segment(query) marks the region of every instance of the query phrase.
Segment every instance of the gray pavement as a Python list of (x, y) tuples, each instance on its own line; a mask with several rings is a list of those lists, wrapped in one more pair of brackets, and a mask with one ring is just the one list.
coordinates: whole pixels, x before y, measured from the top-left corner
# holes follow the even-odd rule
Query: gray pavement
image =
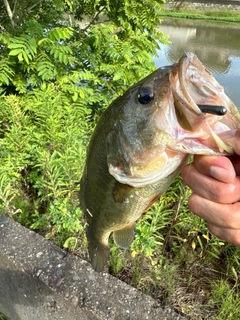
[(72, 320), (143, 320), (148, 319), (153, 320), (157, 319), (164, 320), (187, 320), (170, 309), (164, 307), (158, 302), (123, 282), (105, 273), (95, 273), (89, 263), (63, 250), (44, 238), (40, 235), (22, 226), (11, 219), (0, 214), (0, 311), (13, 320), (53, 320), (57, 319)]

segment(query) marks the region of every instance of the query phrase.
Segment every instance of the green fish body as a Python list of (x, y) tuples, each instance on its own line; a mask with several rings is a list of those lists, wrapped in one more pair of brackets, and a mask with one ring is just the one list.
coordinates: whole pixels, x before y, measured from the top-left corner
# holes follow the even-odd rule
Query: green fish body
[[(124, 94), (115, 100), (103, 114), (99, 121), (91, 138), (87, 154), (85, 167), (81, 181), (80, 190), (80, 204), (87, 220), (87, 236), (89, 244), (89, 254), (93, 268), (98, 272), (102, 270), (107, 261), (109, 254), (108, 240), (111, 233), (117, 246), (128, 249), (134, 238), (134, 224), (141, 216), (161, 195), (181, 171), (187, 162), (189, 154), (223, 155), (232, 153), (232, 149), (221, 138), (221, 132), (238, 129), (240, 121), (239, 111), (225, 93), (223, 89), (193, 53), (187, 53), (175, 64), (159, 69), (127, 90)], [(224, 105), (227, 110), (226, 115), (205, 114), (197, 105)]]

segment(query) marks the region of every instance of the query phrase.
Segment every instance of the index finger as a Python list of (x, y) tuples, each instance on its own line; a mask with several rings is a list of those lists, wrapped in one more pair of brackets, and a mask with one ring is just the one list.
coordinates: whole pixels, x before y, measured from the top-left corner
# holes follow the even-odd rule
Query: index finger
[(227, 183), (231, 183), (235, 180), (236, 176), (236, 173), (231, 160), (229, 158), (222, 156), (199, 156), (199, 155), (194, 157), (194, 164), (198, 172), (202, 174), (207, 176), (212, 177), (222, 182)]
[(240, 180), (237, 176), (232, 183), (226, 183), (218, 180), (214, 178), (210, 175), (205, 174), (205, 172), (202, 174), (196, 166), (194, 161), (193, 163), (186, 166), (182, 172), (182, 177), (184, 182), (197, 194), (201, 197), (212, 201), (218, 203), (228, 203), (226, 204), (233, 203), (240, 200)]
[(219, 227), (223, 227), (231, 229), (240, 229), (240, 202), (231, 203), (225, 204), (221, 203), (217, 203), (208, 199), (205, 199), (194, 193), (190, 196), (188, 204), (191, 211), (195, 214), (199, 216), (206, 221), (211, 224), (213, 224)]

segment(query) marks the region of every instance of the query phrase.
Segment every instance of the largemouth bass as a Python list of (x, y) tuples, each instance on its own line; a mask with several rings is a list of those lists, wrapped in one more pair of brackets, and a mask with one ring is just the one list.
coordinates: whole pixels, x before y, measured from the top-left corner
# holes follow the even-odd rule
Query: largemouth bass
[[(109, 256), (108, 240), (111, 233), (117, 246), (128, 249), (134, 238), (134, 225), (136, 221), (162, 194), (181, 171), (187, 162), (189, 154), (214, 155), (224, 155), (233, 153), (232, 148), (221, 139), (221, 133), (239, 128), (240, 122), (240, 116), (237, 108), (224, 92), (225, 91), (193, 53), (186, 53), (177, 63), (159, 69), (127, 90), (124, 94), (115, 100), (103, 114), (99, 121), (91, 138), (88, 150), (84, 172), (81, 180), (80, 203), (87, 220), (87, 236), (89, 244), (89, 252), (92, 265), (97, 272), (102, 270)], [(226, 110), (226, 114), (218, 112), (222, 105)], [(208, 114), (208, 105), (212, 106)]]

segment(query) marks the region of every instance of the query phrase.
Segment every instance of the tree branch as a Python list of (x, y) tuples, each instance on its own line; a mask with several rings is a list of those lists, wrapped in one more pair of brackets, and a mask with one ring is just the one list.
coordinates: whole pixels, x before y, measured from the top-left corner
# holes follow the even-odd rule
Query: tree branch
[(3, 0), (4, 4), (10, 20), (12, 27), (13, 28), (15, 27), (15, 23), (13, 17), (14, 16), (10, 6), (8, 0)]
[(16, 9), (17, 5), (17, 1), (19, 0), (15, 0), (13, 10), (13, 17), (15, 14)]
[(29, 8), (28, 8), (27, 12), (29, 12), (35, 7), (42, 3), (44, 0), (39, 0), (38, 2), (33, 5)]
[(94, 24), (94, 23), (97, 19), (100, 14), (105, 10), (103, 9), (107, 9), (104, 7), (98, 11), (90, 22), (83, 30), (87, 30), (90, 26)]

